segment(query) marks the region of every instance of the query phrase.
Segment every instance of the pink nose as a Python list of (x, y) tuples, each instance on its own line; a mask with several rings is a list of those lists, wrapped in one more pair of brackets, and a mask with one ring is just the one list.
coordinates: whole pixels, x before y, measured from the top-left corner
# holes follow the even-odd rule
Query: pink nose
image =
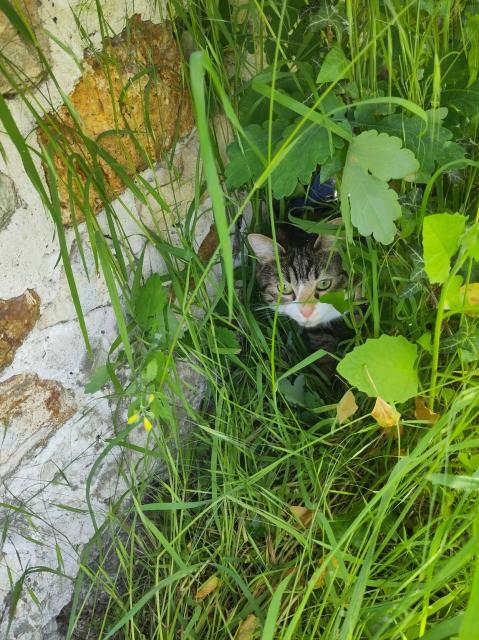
[(315, 305), (313, 304), (305, 304), (301, 306), (300, 311), (301, 315), (306, 318), (309, 318), (313, 313), (315, 309)]

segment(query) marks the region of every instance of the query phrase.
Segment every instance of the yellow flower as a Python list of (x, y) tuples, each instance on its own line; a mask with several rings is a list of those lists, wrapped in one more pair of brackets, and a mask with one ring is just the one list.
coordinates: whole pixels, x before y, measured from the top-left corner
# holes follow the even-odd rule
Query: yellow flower
[(149, 405), (150, 404), (151, 404), (155, 398), (155, 395), (153, 394), (149, 394), (147, 400)]
[(149, 419), (145, 417), (144, 417), (143, 421), (143, 425), (146, 431), (150, 431), (151, 430), (153, 426)]
[(139, 421), (139, 419), (140, 419), (138, 414), (133, 414), (128, 418), (127, 423), (129, 425), (134, 424), (134, 423)]

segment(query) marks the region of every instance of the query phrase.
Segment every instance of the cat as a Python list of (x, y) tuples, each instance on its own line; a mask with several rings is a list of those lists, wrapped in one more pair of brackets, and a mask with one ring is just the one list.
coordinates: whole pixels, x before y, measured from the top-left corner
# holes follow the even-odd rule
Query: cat
[[(248, 241), (257, 259), (256, 276), (261, 298), (270, 308), (290, 317), (302, 327), (306, 343), (312, 351), (320, 349), (334, 353), (340, 341), (346, 337), (349, 331), (340, 312), (330, 303), (321, 301), (322, 295), (346, 288), (348, 277), (342, 266), (341, 257), (334, 247), (336, 236), (325, 236), (309, 234), (289, 224), (281, 223), (275, 225), (276, 243), (283, 280), (281, 283), (276, 263), (274, 242), (270, 237), (256, 233), (248, 234)], [(331, 359), (326, 359), (323, 364), (331, 365)]]

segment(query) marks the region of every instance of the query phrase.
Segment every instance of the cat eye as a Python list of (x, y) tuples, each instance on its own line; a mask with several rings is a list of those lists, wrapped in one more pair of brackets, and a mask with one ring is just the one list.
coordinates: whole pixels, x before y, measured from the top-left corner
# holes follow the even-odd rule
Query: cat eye
[(285, 282), (282, 287), (280, 283), (278, 283), (277, 287), (278, 291), (284, 295), (291, 295), (293, 292), (293, 288), (291, 284)]
[(317, 282), (316, 289), (320, 291), (326, 290), (327, 289), (331, 286), (332, 280), (330, 279), (322, 279)]

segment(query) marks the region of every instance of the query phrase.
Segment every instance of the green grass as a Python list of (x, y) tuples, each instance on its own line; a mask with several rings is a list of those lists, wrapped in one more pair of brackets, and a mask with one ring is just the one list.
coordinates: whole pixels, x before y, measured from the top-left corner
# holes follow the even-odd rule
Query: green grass
[[(151, 473), (145, 478), (139, 463), (120, 469), (129, 487), (85, 552), (70, 619), (68, 638), (260, 640), (327, 638), (345, 640), (473, 639), (479, 593), (477, 487), (457, 488), (457, 476), (475, 476), (479, 463), (477, 360), (479, 336), (474, 315), (447, 315), (439, 289), (428, 284), (422, 264), (421, 228), (425, 214), (458, 211), (476, 221), (478, 208), (476, 116), (467, 113), (466, 88), (448, 114), (447, 126), (468, 151), (469, 163), (445, 162), (432, 175), (421, 193), (405, 181), (398, 185), (403, 211), (398, 234), (391, 246), (353, 237), (343, 252), (352, 285), (359, 280), (369, 306), (343, 351), (381, 334), (401, 335), (422, 345), (417, 365), (423, 398), (431, 397), (440, 418), (434, 425), (415, 419), (413, 400), (400, 406), (402, 428), (386, 433), (370, 415), (374, 401), (357, 392), (359, 411), (349, 423), (338, 425), (335, 406), (347, 386), (326, 381), (291, 324), (258, 308), (251, 260), (233, 271), (227, 227), (252, 205), (252, 228), (259, 229), (273, 218), (272, 172), (293, 148), (300, 132), (313, 121), (346, 139), (352, 137), (321, 106), (345, 82), (318, 89), (313, 79), (333, 40), (340, 40), (349, 57), (356, 104), (368, 105), (373, 97), (386, 111), (394, 105), (419, 115), (442, 104), (450, 73), (470, 72), (466, 59), (472, 48), (464, 19), (466, 1), (416, 2), (251, 2), (169, 4), (176, 11), (178, 36), (188, 28), (197, 47), (190, 68), (204, 166), (197, 183), (197, 202), (206, 184), (211, 196), (220, 244), (207, 266), (193, 255), (194, 205), (181, 232), (182, 247), (175, 250), (154, 231), (141, 228), (169, 266), (162, 282), (172, 284), (176, 300), (158, 299), (155, 313), (145, 316), (139, 264), (132, 285), (125, 266), (135, 262), (120, 231), (115, 247), (107, 244), (90, 211), (86, 222), (118, 316), (120, 332), (109, 361), (117, 399), (131, 402), (130, 414), (149, 415), (154, 423), (148, 448), (139, 448)], [(225, 187), (219, 153), (207, 119), (219, 110), (225, 111), (240, 141), (254, 114), (263, 109), (270, 136), (264, 169), (241, 193)], [(197, 410), (182, 395), (183, 413), (170, 412), (168, 389), (181, 393), (176, 367), (181, 360), (198, 372), (208, 392)], [(272, 140), (272, 115), (285, 106), (302, 118), (275, 155)], [(263, 73), (253, 88), (240, 76), (252, 55)], [(302, 374), (304, 402), (295, 404), (280, 381), (296, 382)], [(25, 147), (0, 101), (0, 117), (18, 148)], [(114, 446), (132, 447), (127, 435), (138, 427), (119, 424)], [(470, 260), (461, 267), (466, 284), (477, 279), (477, 266)], [(132, 378), (123, 386), (113, 372), (130, 361)], [(197, 592), (214, 576), (216, 587), (201, 600)], [(118, 283), (128, 305), (126, 320), (115, 290)], [(58, 208), (54, 193), (43, 197), (54, 217)], [(217, 280), (212, 268), (220, 262), (223, 274)], [(240, 635), (246, 619), (255, 630)], [(87, 564), (96, 544), (98, 561)], [(151, 477), (155, 460), (163, 472)], [(301, 520), (292, 506), (306, 509)], [(133, 179), (126, 179), (127, 187), (138, 190)], [(24, 149), (27, 164), (33, 151)]]

